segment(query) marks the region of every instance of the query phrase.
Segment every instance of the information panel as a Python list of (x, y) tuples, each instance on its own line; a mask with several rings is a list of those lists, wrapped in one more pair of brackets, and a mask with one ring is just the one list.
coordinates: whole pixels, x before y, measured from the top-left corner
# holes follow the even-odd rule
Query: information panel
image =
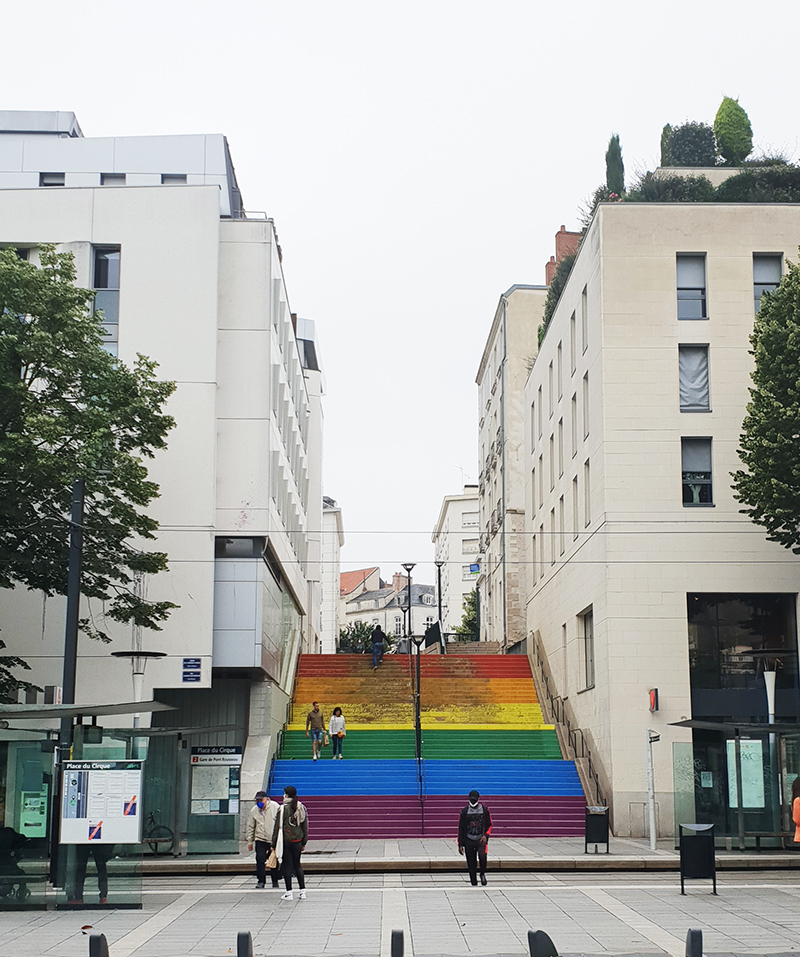
[(240, 805), (240, 766), (242, 762), (242, 747), (200, 747), (192, 748), (191, 758), (192, 772), (190, 813), (194, 815), (221, 814), (238, 814)]
[(62, 766), (62, 797), (60, 839), (61, 844), (136, 844), (141, 842), (141, 806), (143, 762), (139, 761), (65, 761)]

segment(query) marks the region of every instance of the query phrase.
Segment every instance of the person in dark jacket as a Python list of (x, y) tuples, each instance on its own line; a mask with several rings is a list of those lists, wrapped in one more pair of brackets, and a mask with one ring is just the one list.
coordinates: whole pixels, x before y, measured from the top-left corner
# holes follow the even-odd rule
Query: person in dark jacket
[(373, 670), (377, 670), (379, 664), (382, 662), (386, 643), (386, 636), (378, 623), (373, 630), (371, 635), (373, 663)]
[(471, 884), (477, 887), (478, 879), (478, 865), (480, 870), (480, 881), (483, 886), (487, 885), (486, 872), (488, 839), (492, 826), (491, 816), (488, 808), (479, 802), (480, 796), (478, 790), (471, 790), (468, 796), (469, 803), (460, 812), (458, 831), (458, 852), (465, 856)]

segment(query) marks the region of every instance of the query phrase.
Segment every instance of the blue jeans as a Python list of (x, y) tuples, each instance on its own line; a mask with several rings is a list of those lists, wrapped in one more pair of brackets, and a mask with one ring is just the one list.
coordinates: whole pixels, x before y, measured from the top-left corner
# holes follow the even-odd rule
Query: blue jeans
[(376, 668), (382, 662), (384, 651), (384, 646), (382, 642), (374, 643), (372, 644), (373, 667)]
[(333, 749), (333, 753), (332, 757), (336, 758), (338, 754), (342, 754), (342, 749), (344, 738), (339, 738), (336, 734), (332, 734), (331, 738)]

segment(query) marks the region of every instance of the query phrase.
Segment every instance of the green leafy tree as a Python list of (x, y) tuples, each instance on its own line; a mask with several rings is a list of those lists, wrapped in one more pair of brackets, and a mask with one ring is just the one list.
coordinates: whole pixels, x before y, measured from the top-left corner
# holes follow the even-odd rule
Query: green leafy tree
[[(20, 657), (12, 655), (0, 655), (0, 703), (17, 703), (19, 690), (42, 690), (37, 686), (19, 678), (13, 673), (14, 669), (30, 670), (29, 665)], [(0, 639), (0, 651), (6, 647), (5, 643)]]
[(730, 165), (740, 165), (752, 151), (753, 145), (752, 128), (747, 114), (737, 101), (729, 97), (724, 97), (716, 115), (713, 128), (720, 154)]
[(750, 339), (755, 366), (752, 376), (753, 384), (740, 439), (739, 455), (745, 468), (733, 474), (734, 495), (745, 507), (742, 511), (767, 530), (767, 537), (800, 555), (800, 371), (800, 266), (789, 264), (788, 272), (775, 292), (763, 294)]
[(610, 139), (605, 156), (606, 168), (606, 185), (610, 194), (620, 196), (625, 192), (624, 167), (620, 143), (619, 134), (614, 134)]
[(714, 132), (711, 126), (697, 122), (688, 122), (672, 129), (669, 139), (669, 153), (671, 165), (681, 167), (712, 167), (716, 165), (716, 142)]
[(470, 592), (464, 596), (462, 604), (462, 619), (455, 631), (456, 641), (480, 641), (478, 610), (478, 600), (477, 589), (475, 588)]
[(670, 146), (673, 131), (670, 124), (665, 124), (662, 130), (660, 144), (660, 167), (669, 167), (673, 165), (673, 161)]
[(85, 634), (108, 641), (105, 621), (130, 622), (157, 631), (175, 604), (145, 600), (133, 585), (137, 573), (154, 574), (167, 568), (167, 555), (143, 546), (155, 537), (157, 522), (142, 511), (158, 496), (158, 486), (149, 479), (144, 461), (166, 446), (166, 435), (175, 421), (162, 410), (175, 385), (155, 379), (156, 364), (140, 355), (131, 370), (103, 349), (102, 314), (93, 314), (93, 291), (76, 287), (72, 254), (57, 254), (52, 246), (41, 246), (39, 266), (22, 260), (13, 249), (0, 250), (0, 587), (40, 589), (48, 596), (66, 593), (71, 492), (74, 481), (82, 477), (86, 484), (83, 549), (82, 594), (103, 604), (80, 624)]
[(570, 254), (558, 263), (554, 276), (549, 286), (543, 309), (543, 319), (538, 331), (538, 341), (540, 346), (556, 308), (561, 295), (571, 272), (576, 256), (575, 254)]

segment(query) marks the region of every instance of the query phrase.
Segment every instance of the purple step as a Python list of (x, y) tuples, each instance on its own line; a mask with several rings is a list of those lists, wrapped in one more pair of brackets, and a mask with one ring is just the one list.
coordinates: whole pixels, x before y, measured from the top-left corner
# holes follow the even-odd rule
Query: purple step
[[(459, 811), (466, 803), (465, 797), (453, 795), (428, 796), (425, 801), (424, 834), (419, 800), (415, 797), (399, 795), (377, 796), (301, 796), (309, 812), (309, 835), (312, 840), (338, 840), (391, 839), (433, 837), (455, 838)], [(493, 814), (493, 837), (551, 837), (583, 835), (585, 798), (577, 796), (529, 796), (488, 795), (481, 797)]]

